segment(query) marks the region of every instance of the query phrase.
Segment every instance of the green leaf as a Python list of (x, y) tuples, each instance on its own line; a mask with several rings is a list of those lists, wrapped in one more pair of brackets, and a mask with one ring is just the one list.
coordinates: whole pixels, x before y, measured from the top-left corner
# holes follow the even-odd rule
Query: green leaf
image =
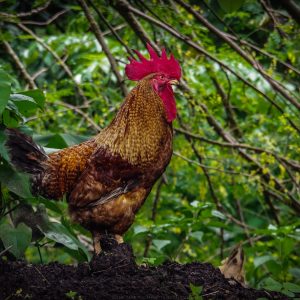
[(281, 289), (281, 293), (282, 293), (288, 296), (289, 297), (293, 297), (296, 295), (294, 293), (288, 290), (283, 289), (282, 291)]
[(78, 135), (70, 134), (61, 134), (59, 135), (63, 138), (66, 143), (68, 147), (71, 146), (87, 141), (87, 137)]
[(17, 93), (15, 94), (11, 94), (10, 97), (11, 101), (13, 101), (13, 102), (17, 108), (19, 113), (27, 117), (31, 115), (37, 110), (38, 106), (34, 99), (31, 97), (21, 94)]
[(80, 249), (83, 251), (87, 258), (87, 259), (91, 258), (87, 250), (76, 237), (72, 235), (68, 229), (63, 225), (59, 223), (54, 222), (50, 222), (45, 226), (40, 228), (40, 229), (44, 234), (47, 238), (63, 245), (72, 250), (80, 251), (78, 250)]
[(142, 262), (143, 263), (149, 264), (150, 265), (154, 265), (157, 259), (158, 258), (152, 257), (143, 257)]
[(148, 228), (145, 227), (140, 225), (136, 225), (134, 228), (134, 234), (136, 235), (140, 233), (143, 233), (148, 231)]
[(200, 231), (197, 231), (193, 232), (189, 235), (194, 238), (201, 243), (202, 243), (202, 240), (204, 233)]
[(11, 82), (9, 76), (2, 70), (0, 70), (0, 115), (3, 112), (8, 102), (11, 91)]
[(0, 130), (0, 155), (7, 161), (9, 161), (9, 158), (7, 150), (5, 146), (6, 136), (4, 132), (4, 130)]
[(227, 219), (226, 218), (224, 215), (224, 214), (217, 210), (212, 210), (212, 215), (223, 220)]
[(35, 89), (35, 90), (24, 91), (17, 93), (22, 95), (27, 96), (33, 99), (38, 106), (42, 109), (44, 107), (45, 101), (45, 97), (43, 92), (39, 89)]
[(11, 100), (17, 102), (30, 102), (36, 104), (36, 103), (33, 98), (19, 93), (14, 93), (16, 94), (11, 94), (10, 97)]
[(202, 286), (198, 286), (194, 285), (191, 283), (190, 284), (191, 294), (189, 296), (189, 300), (202, 300), (202, 296), (201, 295), (203, 288)]
[(299, 280), (300, 278), (300, 268), (299, 268), (293, 267), (295, 268), (290, 268), (289, 271), (291, 274)]
[(256, 268), (261, 265), (271, 260), (275, 260), (274, 259), (273, 257), (269, 255), (264, 255), (266, 256), (256, 257), (254, 259), (254, 265)]
[(155, 239), (154, 241), (153, 239), (153, 244), (157, 249), (159, 251), (167, 245), (171, 243), (171, 241), (169, 240), (161, 240)]
[(62, 225), (59, 223), (54, 222), (50, 222), (47, 226), (46, 228), (41, 228), (41, 230), (45, 235), (49, 239), (61, 244), (73, 250), (78, 250), (79, 247), (78, 242), (75, 237), (71, 235), (69, 231)]
[(10, 248), (8, 251), (13, 254), (16, 258), (19, 258), (23, 256), (25, 251), (29, 245), (31, 241), (32, 233), (31, 228), (30, 228), (23, 223), (21, 223), (15, 228), (8, 224), (2, 224), (0, 227), (0, 239), (1, 239), (3, 243), (5, 248)]
[(19, 117), (17, 113), (14, 111), (9, 110), (7, 106), (3, 113), (3, 122), (5, 126), (10, 128), (14, 128), (18, 127), (19, 123), (19, 122), (23, 119)]
[(286, 283), (283, 283), (283, 287), (288, 290), (295, 293), (300, 293), (300, 285), (299, 285), (292, 283), (288, 282), (284, 282)]
[(27, 198), (31, 198), (32, 196), (30, 189), (30, 185), (28, 175), (24, 174), (18, 173), (11, 168), (8, 163), (4, 161), (0, 168), (0, 181), (12, 192), (21, 197)]
[(282, 284), (270, 277), (266, 279), (263, 284), (265, 289), (267, 289), (273, 291), (281, 291), (283, 286), (282, 285)]
[(229, 13), (233, 12), (237, 10), (244, 4), (245, 0), (218, 0), (218, 2), (220, 6), (225, 12)]
[(68, 145), (60, 134), (54, 134), (56, 135), (47, 136), (49, 137), (44, 137), (44, 139), (48, 138), (48, 142), (45, 146), (49, 148), (63, 149), (64, 148), (68, 147)]

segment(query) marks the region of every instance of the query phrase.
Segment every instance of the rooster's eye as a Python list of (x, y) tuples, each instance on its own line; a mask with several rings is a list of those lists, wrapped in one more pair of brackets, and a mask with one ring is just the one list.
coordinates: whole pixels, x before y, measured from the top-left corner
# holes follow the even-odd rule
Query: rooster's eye
[(160, 75), (160, 79), (164, 79), (165, 76), (164, 75)]

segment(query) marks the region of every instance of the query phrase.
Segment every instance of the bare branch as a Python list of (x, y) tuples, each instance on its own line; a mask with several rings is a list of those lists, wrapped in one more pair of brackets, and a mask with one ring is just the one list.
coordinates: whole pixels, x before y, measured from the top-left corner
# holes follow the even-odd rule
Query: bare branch
[(261, 5), (268, 15), (272, 20), (275, 28), (279, 34), (282, 38), (287, 38), (287, 36), (284, 31), (281, 30), (280, 25), (276, 17), (273, 13), (268, 4), (265, 0), (260, 0)]
[(194, 164), (201, 167), (203, 169), (207, 170), (211, 170), (227, 174), (240, 176), (242, 175), (247, 177), (251, 177), (251, 175), (249, 174), (239, 172), (228, 170), (218, 168), (214, 167), (211, 167), (207, 165), (205, 165), (201, 163), (190, 159), (184, 156), (178, 152), (177, 151), (173, 151), (173, 155), (178, 157), (182, 159), (187, 162)]
[(119, 12), (132, 28), (134, 30), (136, 34), (141, 40), (144, 43), (145, 47), (147, 43), (151, 44), (151, 45), (156, 51), (159, 54), (160, 50), (155, 43), (153, 43), (151, 39), (143, 28), (139, 22), (131, 12), (131, 7), (127, 1), (125, 0), (117, 0), (114, 6), (115, 9)]
[(217, 91), (221, 98), (227, 117), (227, 120), (230, 128), (232, 132), (235, 137), (240, 138), (242, 137), (242, 133), (237, 123), (235, 113), (230, 102), (229, 97), (225, 92), (223, 88), (216, 78), (216, 76), (211, 76), (211, 78), (215, 86)]
[[(125, 48), (128, 54), (132, 57), (134, 57), (134, 53), (133, 52), (121, 38), (113, 26), (111, 26), (109, 22), (106, 19), (101, 12), (93, 2), (92, 0), (88, 0), (88, 2), (93, 8), (102, 22), (104, 22), (107, 27), (108, 27), (110, 31), (124, 48)], [(105, 34), (106, 33), (103, 33), (103, 37)]]
[(101, 127), (96, 124), (89, 116), (78, 107), (75, 106), (68, 103), (67, 103), (60, 101), (55, 101), (60, 105), (66, 107), (75, 111), (79, 114), (83, 116), (94, 129), (98, 132), (101, 130)]
[(53, 22), (62, 15), (69, 11), (69, 9), (65, 9), (61, 11), (52, 16), (51, 18), (46, 21), (42, 22), (33, 21), (29, 20), (25, 20), (21, 23), (26, 24), (41, 26), (46, 26), (52, 23)]
[(2, 16), (11, 18), (15, 18), (19, 17), (21, 18), (23, 17), (27, 17), (31, 16), (35, 14), (37, 14), (44, 10), (50, 5), (51, 1), (52, 0), (50, 0), (45, 3), (45, 4), (41, 6), (31, 10), (31, 11), (26, 12), (22, 12), (14, 15), (15, 14), (2, 13), (1, 11), (0, 16)]
[(17, 69), (19, 70), (21, 75), (23, 78), (28, 84), (31, 89), (36, 89), (37, 87), (33, 79), (26, 69), (24, 65), (19, 58), (11, 46), (7, 41), (3, 41), (4, 46), (7, 52), (11, 57), (13, 60), (15, 64)]

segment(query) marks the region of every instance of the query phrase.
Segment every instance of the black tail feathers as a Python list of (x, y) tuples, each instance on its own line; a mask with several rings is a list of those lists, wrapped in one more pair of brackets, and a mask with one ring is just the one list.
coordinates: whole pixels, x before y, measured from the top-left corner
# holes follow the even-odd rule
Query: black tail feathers
[(6, 129), (6, 133), (7, 137), (6, 146), (8, 148), (12, 164), (19, 170), (31, 174), (37, 174), (43, 171), (43, 166), (42, 162), (44, 162), (48, 157), (43, 148), (36, 144), (32, 139), (32, 138), (19, 131), (15, 129)]

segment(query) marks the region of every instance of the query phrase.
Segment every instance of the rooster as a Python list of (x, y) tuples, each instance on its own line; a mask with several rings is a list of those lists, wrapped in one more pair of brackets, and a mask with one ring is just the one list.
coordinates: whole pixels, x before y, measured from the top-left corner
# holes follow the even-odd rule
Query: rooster
[(131, 58), (125, 68), (125, 72), (129, 80), (138, 81), (136, 87), (129, 93), (112, 122), (95, 137), (83, 143), (47, 155), (41, 147), (34, 143), (31, 138), (16, 130), (7, 129), (7, 144), (12, 162), (19, 170), (31, 174), (32, 190), (34, 194), (43, 196), (50, 199), (60, 199), (66, 194), (71, 219), (80, 224), (92, 233), (95, 254), (101, 253), (100, 237), (106, 232), (114, 235), (118, 243), (123, 243), (123, 235), (133, 223), (136, 214), (148, 196), (154, 184), (164, 171), (169, 163), (172, 155), (172, 141), (173, 137), (172, 122), (176, 117), (176, 104), (171, 84), (177, 84), (181, 76), (181, 69), (179, 64), (172, 54), (168, 57), (164, 48), (159, 56), (148, 43), (147, 48), (151, 59), (146, 58), (136, 51), (139, 61)]

